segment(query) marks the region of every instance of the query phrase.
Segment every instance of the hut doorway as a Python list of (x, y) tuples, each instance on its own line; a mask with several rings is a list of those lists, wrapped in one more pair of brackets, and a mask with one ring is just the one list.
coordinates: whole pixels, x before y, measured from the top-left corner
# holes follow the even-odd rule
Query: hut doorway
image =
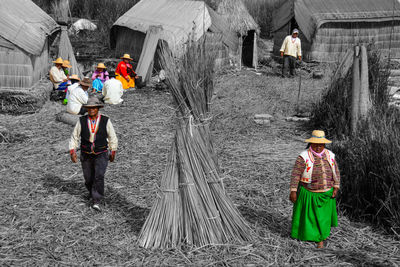
[(242, 54), (242, 59), (243, 65), (249, 67), (253, 67), (254, 44), (254, 43), (256, 31), (254, 30), (249, 30), (247, 36), (243, 37)]

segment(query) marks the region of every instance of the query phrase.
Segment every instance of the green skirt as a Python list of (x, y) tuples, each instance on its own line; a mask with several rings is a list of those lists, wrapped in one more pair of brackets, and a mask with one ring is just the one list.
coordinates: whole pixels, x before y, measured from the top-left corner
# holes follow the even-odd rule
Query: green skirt
[(293, 209), (292, 224), (291, 237), (294, 238), (305, 241), (312, 241), (319, 242), (325, 240), (330, 235), (331, 227), (337, 227), (338, 223), (337, 222), (336, 199), (332, 198), (333, 188), (326, 192), (318, 193), (309, 191), (300, 185), (298, 193), (297, 200), (294, 205)]

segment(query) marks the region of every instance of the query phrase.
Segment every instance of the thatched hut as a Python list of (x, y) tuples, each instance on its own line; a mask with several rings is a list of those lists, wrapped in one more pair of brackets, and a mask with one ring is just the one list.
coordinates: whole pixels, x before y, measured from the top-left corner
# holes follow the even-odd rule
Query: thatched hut
[(126, 53), (130, 54), (134, 61), (138, 61), (142, 53), (146, 36), (154, 27), (158, 29), (159, 42), (164, 42), (177, 56), (184, 50), (184, 44), (191, 40), (197, 41), (209, 35), (218, 35), (222, 42), (221, 52), (218, 59), (221, 62), (229, 58), (229, 51), (237, 51), (238, 43), (235, 33), (231, 32), (226, 22), (214, 11), (201, 1), (169, 0), (142, 0), (134, 6), (117, 20), (112, 26), (110, 36), (110, 46), (115, 49), (115, 55), (120, 56)]
[(228, 23), (231, 30), (237, 33), (239, 45), (238, 55), (240, 60), (238, 61), (246, 66), (252, 67), (257, 67), (258, 58), (257, 43), (257, 37), (260, 31), (259, 26), (254, 19), (250, 14), (247, 9), (242, 0), (223, 0), (219, 1), (213, 0), (213, 4), (216, 8), (217, 13), (221, 15)]
[(387, 55), (390, 48), (390, 53), (391, 57), (400, 58), (400, 3), (396, 0), (326, 0), (322, 1), (318, 0), (282, 0), (279, 8), (274, 13), (273, 22), (274, 44), (274, 54), (278, 56), (280, 47), (286, 35), (290, 34), (294, 27), (298, 27), (300, 31), (300, 37), (302, 42), (303, 58), (308, 61), (331, 62), (336, 61), (345, 53), (348, 48), (358, 44), (373, 44)]
[(49, 39), (59, 28), (56, 22), (47, 14), (30, 0), (2, 0), (0, 3), (0, 89), (7, 88), (30, 88), (44, 76), (48, 73), (49, 67)]

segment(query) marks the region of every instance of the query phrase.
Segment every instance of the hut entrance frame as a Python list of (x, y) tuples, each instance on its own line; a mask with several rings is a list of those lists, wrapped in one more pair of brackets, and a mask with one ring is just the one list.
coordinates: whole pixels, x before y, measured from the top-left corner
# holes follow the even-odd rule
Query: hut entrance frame
[(243, 36), (242, 45), (241, 59), (243, 63), (244, 66), (249, 67), (255, 67), (254, 63), (257, 61), (254, 58), (254, 51), (256, 48), (256, 32), (255, 30), (251, 30), (249, 31), (248, 31), (246, 36)]

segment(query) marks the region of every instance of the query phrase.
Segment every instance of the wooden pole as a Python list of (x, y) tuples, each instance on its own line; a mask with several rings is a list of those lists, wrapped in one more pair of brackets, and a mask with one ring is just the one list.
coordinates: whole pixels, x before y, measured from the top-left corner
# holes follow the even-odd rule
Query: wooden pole
[(371, 102), (369, 89), (368, 70), (368, 65), (367, 50), (365, 46), (361, 46), (361, 51), (360, 62), (361, 67), (360, 76), (361, 82), (360, 93), (359, 114), (360, 118), (365, 118), (367, 115), (371, 107)]
[(254, 35), (253, 52), (253, 66), (257, 72), (258, 64), (258, 54), (257, 37), (257, 33), (255, 30)]
[(353, 70), (352, 85), (352, 95), (351, 116), (351, 133), (353, 134), (355, 133), (357, 129), (357, 125), (359, 117), (360, 87), (360, 64), (359, 51), (359, 47), (355, 45), (354, 50)]
[(242, 60), (243, 44), (243, 39), (241, 34), (239, 37), (239, 59), (238, 57), (239, 70), (243, 69), (242, 68)]

